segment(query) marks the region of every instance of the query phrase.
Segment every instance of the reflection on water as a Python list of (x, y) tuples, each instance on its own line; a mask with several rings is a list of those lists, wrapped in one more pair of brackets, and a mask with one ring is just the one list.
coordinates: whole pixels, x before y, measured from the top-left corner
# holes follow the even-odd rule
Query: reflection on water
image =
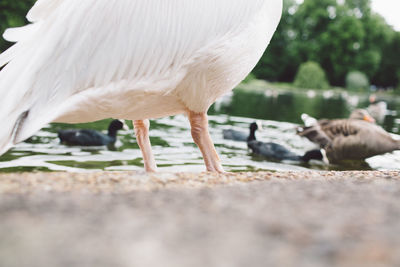
[[(246, 143), (236, 142), (222, 139), (222, 129), (234, 129), (248, 132), (248, 125), (255, 120), (244, 117), (263, 119), (265, 130), (256, 134), (258, 139), (267, 142), (275, 142), (283, 145), (300, 154), (315, 147), (310, 142), (295, 135), (296, 123), (300, 123), (300, 114), (307, 113), (318, 118), (335, 118), (348, 116), (350, 110), (358, 106), (367, 106), (367, 97), (351, 97), (344, 94), (307, 92), (295, 94), (287, 92), (270, 91), (264, 92), (252, 92), (238, 89), (234, 94), (223, 99), (211, 109), (210, 124), (210, 131), (226, 171), (290, 170), (323, 169), (345, 170), (350, 169), (400, 169), (400, 151), (393, 153), (368, 159), (366, 163), (352, 163), (345, 166), (327, 166), (319, 162), (313, 162), (309, 164), (302, 164), (294, 162), (271, 162), (259, 157), (254, 157), (248, 152)], [(110, 119), (98, 122), (78, 125), (52, 124), (43, 129), (38, 134), (27, 141), (18, 145), (0, 158), (0, 171), (7, 172), (37, 170), (76, 171), (111, 170), (143, 170), (141, 153), (134, 137), (133, 130), (119, 132), (118, 140), (114, 147), (69, 147), (60, 144), (57, 135), (57, 130), (74, 127), (101, 130), (107, 129)], [(150, 135), (154, 153), (159, 167), (163, 171), (204, 171), (205, 167), (200, 152), (192, 141), (188, 120), (183, 116), (176, 116), (152, 121)], [(385, 119), (384, 127), (391, 132), (399, 133), (399, 117), (390, 116)], [(400, 114), (400, 104), (393, 99), (388, 103), (390, 109), (396, 110)], [(228, 116), (220, 113), (233, 115)]]
[[(243, 90), (237, 90), (232, 94), (227, 96), (214, 106), (212, 110), (212, 114), (228, 114), (233, 116), (237, 116), (269, 120), (297, 123), (302, 123), (301, 118), (301, 113), (306, 113), (313, 117), (320, 119), (323, 118), (331, 119), (348, 117), (352, 110), (359, 108), (366, 108), (369, 104), (367, 94), (363, 95), (350, 95), (345, 92), (339, 91), (328, 91), (320, 92), (311, 90), (306, 92), (300, 91), (301, 92), (269, 90), (265, 91)], [(400, 101), (399, 97), (391, 97), (387, 96), (381, 99), (388, 103), (388, 109), (394, 112), (387, 116), (382, 125), (386, 130), (393, 133), (400, 134), (399, 124), (400, 116)]]

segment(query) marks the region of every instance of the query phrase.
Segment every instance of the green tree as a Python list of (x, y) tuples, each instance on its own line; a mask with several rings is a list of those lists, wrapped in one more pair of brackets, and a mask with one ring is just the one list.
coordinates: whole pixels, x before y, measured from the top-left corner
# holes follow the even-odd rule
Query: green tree
[(344, 86), (347, 73), (356, 69), (366, 74), (373, 83), (379, 86), (394, 86), (398, 84), (397, 72), (400, 62), (395, 55), (400, 55), (397, 51), (399, 41), (394, 37), (396, 33), (385, 21), (381, 16), (371, 11), (370, 0), (305, 0), (301, 5), (297, 5), (293, 0), (284, 0), (284, 9), (281, 23), (266, 53), (253, 73), (259, 78), (282, 81), (293, 81), (296, 71), (301, 64), (308, 61), (315, 61), (323, 67), (331, 84), (340, 86)]
[(294, 15), (296, 25), (301, 39), (298, 43), (298, 52), (304, 62), (310, 60), (316, 61), (327, 71), (330, 82), (335, 85), (343, 85), (347, 73), (352, 69), (357, 68), (355, 59), (357, 56), (362, 45), (365, 34), (362, 23), (359, 18), (362, 12), (355, 8), (350, 8), (347, 0), (344, 4), (340, 4), (335, 0), (305, 0)]
[(361, 22), (355, 18), (350, 16), (345, 16), (337, 19), (336, 23), (330, 24), (326, 31), (322, 33), (319, 39), (320, 48), (316, 53), (318, 56), (324, 69), (329, 73), (329, 79), (333, 85), (343, 85), (346, 74), (352, 69), (357, 68), (356, 62), (354, 59), (358, 56), (360, 47), (364, 36), (363, 28)]
[(346, 88), (350, 90), (360, 91), (361, 90), (368, 90), (370, 85), (368, 78), (365, 74), (359, 71), (352, 71), (347, 75), (346, 80)]
[(291, 82), (296, 74), (298, 67), (301, 62), (294, 47), (296, 38), (296, 34), (293, 28), (293, 18), (292, 14), (297, 7), (296, 0), (283, 0), (283, 11), (281, 20), (276, 32), (274, 35), (268, 48), (256, 67), (253, 72), (257, 78), (270, 80), (271, 81), (284, 81)]
[(384, 87), (399, 87), (400, 85), (400, 32), (396, 32), (388, 43), (384, 46), (382, 53), (382, 60), (377, 73), (373, 78), (373, 83)]
[(329, 88), (328, 82), (327, 82), (325, 73), (318, 63), (309, 61), (301, 65), (297, 74), (294, 82), (295, 86), (302, 88), (321, 89), (325, 89)]

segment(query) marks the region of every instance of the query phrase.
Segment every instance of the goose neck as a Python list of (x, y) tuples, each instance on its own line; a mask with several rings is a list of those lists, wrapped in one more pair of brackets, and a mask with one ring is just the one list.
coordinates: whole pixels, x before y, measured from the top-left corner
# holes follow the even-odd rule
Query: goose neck
[(247, 141), (251, 141), (256, 140), (255, 134), (255, 130), (250, 130), (250, 133), (247, 139)]

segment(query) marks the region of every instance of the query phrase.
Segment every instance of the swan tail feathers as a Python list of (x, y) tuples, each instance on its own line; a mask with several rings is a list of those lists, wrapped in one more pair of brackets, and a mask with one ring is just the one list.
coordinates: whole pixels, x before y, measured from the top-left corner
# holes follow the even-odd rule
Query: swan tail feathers
[(31, 112), (31, 110), (21, 110), (23, 111), (8, 113), (1, 121), (5, 122), (0, 131), (0, 156), (5, 153), (11, 148), (15, 145), (27, 139), (33, 135), (49, 122), (51, 122), (52, 117), (46, 116), (40, 116), (38, 112)]
[(14, 55), (17, 48), (15, 44), (14, 46), (12, 46), (2, 53), (0, 55), (0, 68), (4, 66), (10, 62)]
[(8, 116), (7, 120), (3, 120), (6, 122), (6, 127), (2, 127), (1, 131), (0, 132), (0, 155), (3, 154), (9, 150), (12, 146), (16, 144), (22, 129), (24, 122), (28, 116), (29, 115), (29, 111), (25, 111), (20, 114), (17, 118), (13, 124), (11, 119), (10, 121), (9, 117)]

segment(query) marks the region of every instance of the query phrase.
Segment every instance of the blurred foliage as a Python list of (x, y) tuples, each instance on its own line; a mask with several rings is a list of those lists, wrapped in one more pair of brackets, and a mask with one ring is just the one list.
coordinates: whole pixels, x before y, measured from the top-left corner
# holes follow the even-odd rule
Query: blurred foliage
[(383, 44), (382, 53), (382, 60), (379, 66), (379, 70), (372, 80), (372, 83), (378, 85), (386, 87), (400, 87), (400, 32), (396, 32), (391, 36), (390, 41)]
[(241, 82), (246, 84), (249, 83), (255, 80), (256, 78), (256, 76), (252, 73), (251, 73)]
[[(287, 82), (293, 82), (301, 64), (310, 61), (316, 62), (322, 66), (331, 85), (338, 86), (344, 86), (347, 73), (353, 70), (358, 70), (366, 74), (371, 83), (379, 87), (388, 87), (395, 88), (400, 87), (400, 37), (400, 33), (392, 29), (381, 16), (371, 11), (371, 5), (370, 0), (306, 0), (300, 5), (294, 0), (283, 0), (284, 6), (281, 22), (266, 52), (253, 72), (256, 77), (272, 81)], [(27, 23), (25, 15), (36, 0), (0, 0), (0, 32), (4, 32), (5, 28), (20, 26)], [(0, 39), (0, 51), (5, 50), (10, 44)]]
[(348, 116), (348, 106), (346, 100), (340, 94), (327, 98), (323, 96), (322, 92), (314, 97), (310, 98), (300, 90), (295, 92), (291, 91), (275, 90), (260, 91), (248, 90), (241, 88), (236, 88), (231, 102), (226, 104), (222, 104), (217, 113), (214, 109), (214, 114), (218, 114), (218, 112), (235, 116), (249, 117), (259, 119), (265, 119), (279, 121), (284, 121), (296, 123), (302, 123), (301, 118), (301, 113), (305, 113), (317, 118), (335, 118)]
[(370, 0), (306, 0), (300, 5), (293, 0), (284, 0), (284, 8), (281, 22), (268, 49), (254, 71), (257, 78), (273, 81), (292, 82), (300, 65), (305, 62), (312, 61), (319, 63), (326, 72), (330, 84), (337, 86), (344, 86), (347, 73), (353, 70), (359, 70), (367, 75), (372, 84), (382, 87), (399, 87), (400, 55), (400, 34), (387, 24), (381, 16), (371, 11), (371, 5)]
[(325, 89), (330, 88), (326, 79), (326, 75), (324, 71), (319, 64), (315, 62), (310, 61), (300, 65), (299, 70), (296, 76), (294, 83), (294, 85), (301, 88), (320, 89)]
[(357, 91), (368, 90), (370, 85), (367, 75), (359, 71), (353, 71), (349, 72), (346, 78), (346, 87), (347, 89)]

